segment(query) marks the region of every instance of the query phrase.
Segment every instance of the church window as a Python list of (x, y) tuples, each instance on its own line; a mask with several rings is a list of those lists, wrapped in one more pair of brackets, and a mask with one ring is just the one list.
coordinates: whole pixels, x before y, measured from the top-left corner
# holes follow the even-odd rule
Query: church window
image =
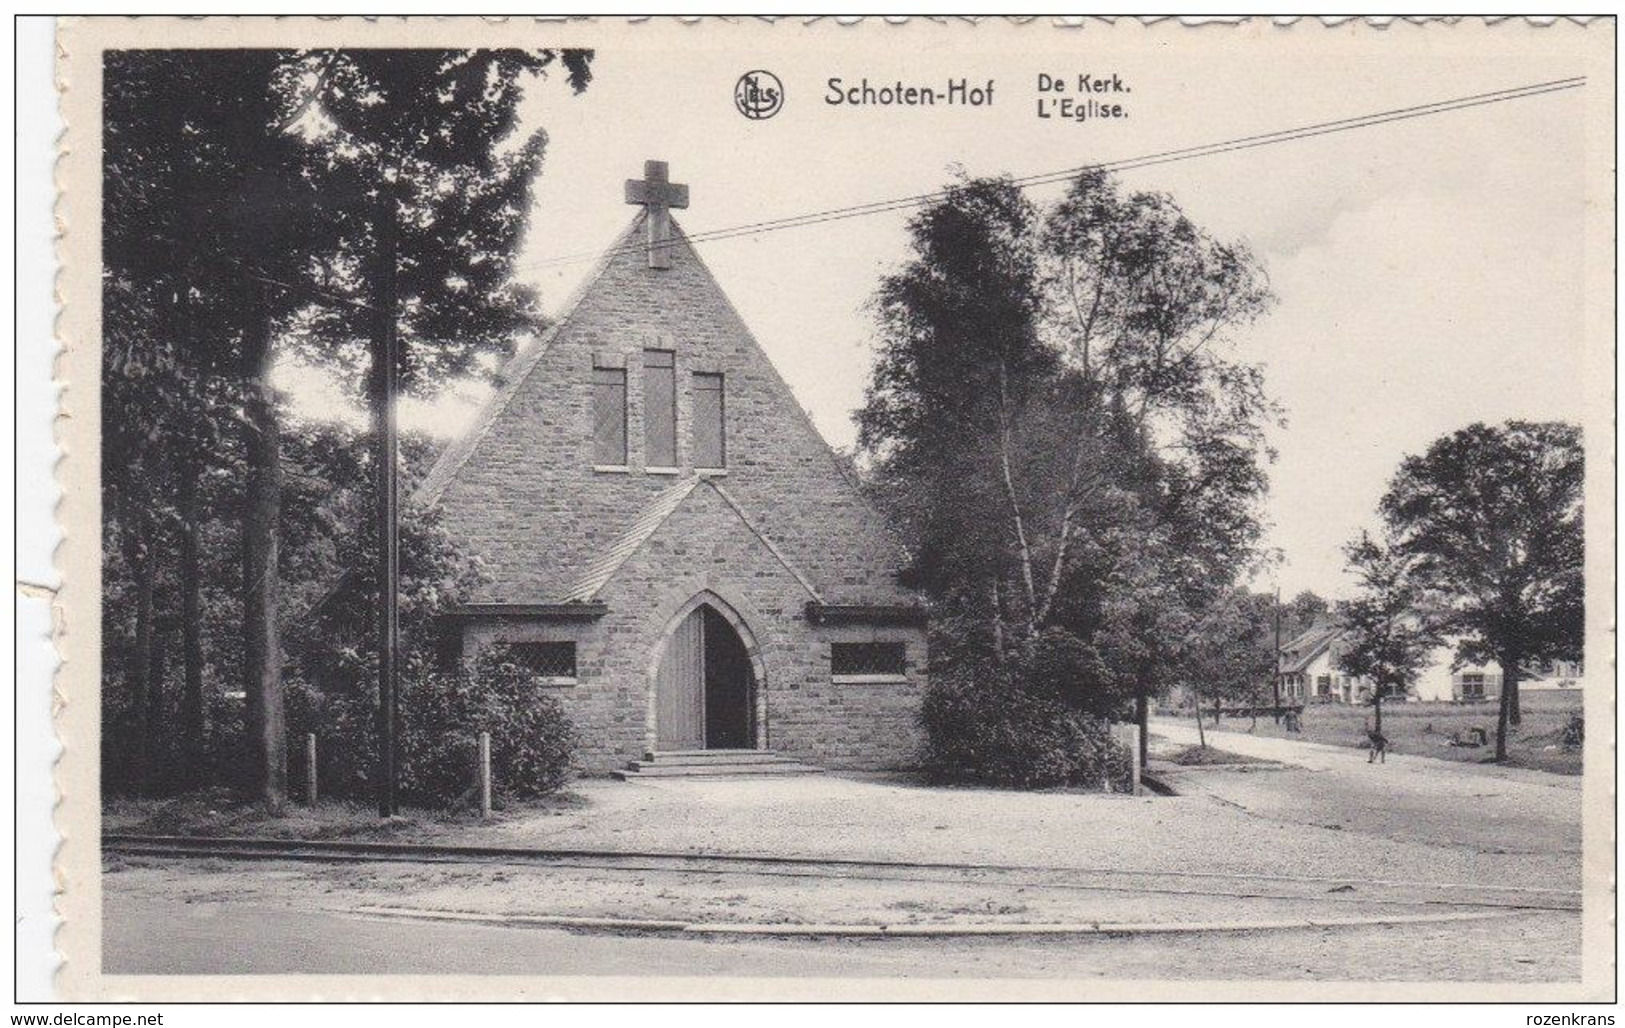
[(650, 349), (644, 351), (644, 421), (645, 465), (650, 468), (673, 468), (677, 467), (676, 444), (676, 426), (675, 363), (673, 351)]
[(693, 443), (693, 464), (699, 468), (720, 469), (726, 466), (724, 375), (719, 373), (697, 372), (693, 376), (693, 404), (692, 421)]
[(553, 685), (574, 684), (577, 678), (576, 643), (572, 641), (506, 642), (505, 647), (507, 656), (515, 663), (535, 675), (539, 684)]
[(831, 674), (836, 678), (875, 677), (895, 678), (904, 676), (906, 672), (905, 644), (901, 642), (863, 642), (859, 643), (833, 643), (831, 650)]
[(627, 392), (626, 372), (625, 368), (595, 367), (593, 371), (594, 447), (594, 465), (612, 467), (621, 467), (627, 464)]

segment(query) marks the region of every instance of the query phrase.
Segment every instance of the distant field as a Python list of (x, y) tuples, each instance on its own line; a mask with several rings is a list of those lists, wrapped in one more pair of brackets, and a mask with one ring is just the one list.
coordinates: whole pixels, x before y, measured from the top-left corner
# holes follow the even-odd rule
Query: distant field
[[(1492, 761), (1498, 709), (1494, 702), (1479, 704), (1414, 702), (1384, 704), (1383, 725), (1391, 752), (1430, 756), (1468, 762)], [(1565, 750), (1561, 744), (1563, 730), (1571, 714), (1581, 709), (1582, 694), (1580, 690), (1523, 692), (1522, 697), (1523, 725), (1513, 728), (1508, 743), (1510, 764), (1576, 776), (1583, 772), (1580, 750)], [(1358, 748), (1366, 747), (1365, 728), (1373, 713), (1369, 706), (1309, 705), (1304, 711), (1300, 733), (1290, 733), (1269, 718), (1258, 719), (1256, 734)], [(1473, 727), (1483, 728), (1490, 743), (1480, 748), (1450, 746), (1451, 739)], [(1223, 730), (1248, 731), (1251, 720), (1224, 718), (1217, 727)]]

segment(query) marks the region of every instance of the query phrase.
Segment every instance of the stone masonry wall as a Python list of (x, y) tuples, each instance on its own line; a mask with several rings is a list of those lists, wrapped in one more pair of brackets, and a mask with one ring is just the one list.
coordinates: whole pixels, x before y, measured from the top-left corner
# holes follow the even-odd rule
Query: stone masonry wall
[[(685, 244), (674, 249), (671, 269), (650, 269), (640, 249), (613, 257), (588, 287), (502, 410), (492, 417), (440, 493), (448, 524), (486, 560), (494, 579), (483, 600), (547, 603), (562, 593), (587, 561), (614, 542), (649, 499), (675, 482), (674, 476), (648, 471), (643, 452), (642, 352), (646, 347), (676, 351), (678, 474), (691, 474), (692, 373), (721, 372), (725, 377), (727, 488), (762, 529), (834, 603), (894, 603), (914, 600), (894, 581), (899, 552), (881, 517), (861, 495), (697, 256)], [(629, 457), (625, 470), (606, 471), (593, 466), (591, 377), (594, 364), (627, 368)], [(640, 218), (622, 240), (641, 236)]]
[[(757, 745), (830, 768), (873, 769), (908, 767), (916, 764), (921, 740), (917, 717), (924, 685), (925, 641), (922, 631), (906, 627), (864, 628), (815, 626), (805, 619), (806, 590), (715, 491), (702, 484), (611, 580), (602, 593), (610, 612), (598, 621), (580, 624), (487, 623), (469, 628), (468, 642), (475, 649), (499, 640), (574, 639), (578, 646), (578, 684), (552, 689), (582, 732), (580, 764), (590, 774), (623, 766), (656, 746), (654, 674), (670, 631), (697, 599), (718, 607), (743, 626), (742, 635), (756, 662), (758, 695), (754, 717)], [(905, 642), (909, 669), (907, 678), (884, 682), (836, 683), (830, 675), (830, 643), (881, 639)]]

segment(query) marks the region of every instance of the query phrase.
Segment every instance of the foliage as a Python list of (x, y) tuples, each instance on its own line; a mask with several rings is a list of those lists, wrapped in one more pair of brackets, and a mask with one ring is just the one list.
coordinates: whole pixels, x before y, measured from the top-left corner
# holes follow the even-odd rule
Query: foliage
[(468, 796), (476, 778), (478, 736), (481, 731), (490, 732), (493, 791), (496, 795), (524, 799), (556, 791), (568, 779), (576, 742), (575, 730), (558, 700), (537, 690), (533, 674), (498, 652), (480, 655), (472, 664), (449, 672), (430, 673), (404, 691), (401, 793), (409, 802), (443, 806)]
[(1281, 626), (1281, 638), (1283, 643), (1295, 637), (1326, 618), (1331, 612), (1332, 608), (1329, 601), (1310, 590), (1303, 590), (1291, 599), (1283, 603), (1280, 610)]
[(1437, 629), (1458, 639), (1457, 658), (1460, 663), (1500, 663), (1503, 675), (1496, 758), (1506, 758), (1506, 726), (1517, 714), (1519, 679), (1544, 661), (1582, 659), (1584, 624), (1584, 455), (1579, 429), (1564, 423), (1511, 421), (1497, 427), (1476, 423), (1434, 442), (1425, 453), (1405, 458), (1381, 502), (1380, 511), (1397, 548), (1415, 562), (1413, 572), (1435, 606)]
[(974, 782), (1016, 788), (1038, 788), (1071, 785), (1099, 786), (1103, 781), (1124, 783), (1132, 756), (1110, 737), (1109, 722), (1074, 710), (1053, 697), (1034, 692), (993, 661), (959, 661), (933, 673), (920, 713), (926, 735), (925, 768), (934, 779), (955, 782)]
[(1145, 697), (1177, 680), (1197, 623), (1254, 559), (1267, 451), (1262, 430), (1276, 416), (1257, 369), (1233, 358), (1234, 334), (1270, 306), (1267, 282), (1250, 253), (1202, 233), (1166, 195), (1122, 192), (1108, 175), (1082, 174), (1062, 202), (1041, 210), (1009, 179), (960, 180), (910, 222), (912, 258), (883, 280), (873, 300), (880, 342), (858, 429), (872, 487), (901, 530), (910, 558), (905, 579), (931, 597), (937, 630), (936, 653), (969, 666), (1018, 662), (1052, 630), (1065, 638), (1074, 681), (1035, 693), (1077, 710), (1122, 717), (1125, 696)]
[(1214, 703), (1232, 703), (1256, 706), (1273, 697), (1270, 689), (1277, 664), (1273, 644), (1273, 597), (1240, 589), (1230, 589), (1206, 609), (1196, 623), (1185, 663), (1186, 677), (1198, 707), (1204, 699)]
[(1121, 718), (1128, 694), (1096, 648), (1063, 629), (1048, 628), (1026, 643), (1007, 663), (1009, 670), (1029, 693), (1038, 697), (1059, 702), (1069, 710), (1098, 718)]
[(1359, 583), (1359, 594), (1338, 606), (1338, 618), (1344, 629), (1337, 664), (1345, 674), (1372, 682), (1370, 701), (1375, 707), (1375, 731), (1382, 731), (1382, 699), (1392, 693), (1402, 698), (1429, 662), (1431, 651), (1439, 644), (1436, 630), (1425, 615), (1425, 592), (1415, 572), (1416, 559), (1400, 548), (1380, 543), (1364, 532), (1345, 549), (1349, 563)]
[[(536, 301), (509, 281), (546, 135), (517, 131), (524, 92), (561, 67), (576, 93), (591, 80), (589, 50), (244, 51), (114, 50), (105, 54), (102, 382), (104, 553), (108, 553), (103, 654), (109, 781), (150, 791), (199, 785), (199, 767), (247, 768), (270, 806), (280, 805), (280, 627), (327, 585), (307, 547), (333, 533), (301, 519), (326, 507), (281, 510), (283, 472), (309, 454), (279, 454), (285, 417), (270, 386), (270, 368), (289, 353), (335, 372), (353, 388), (366, 369), (383, 253), (395, 253), (393, 297), (406, 387), (427, 393), (485, 353), (510, 351), (516, 331), (536, 325)], [(233, 682), (241, 682), (257, 715), (255, 730), (233, 729), (242, 751), (233, 762), (219, 756), (228, 734), (211, 714)], [(162, 780), (160, 767), (182, 768), (176, 780)], [(366, 481), (327, 480), (340, 490)]]
[[(493, 793), (498, 796), (527, 798), (555, 791), (568, 779), (576, 742), (574, 727), (556, 699), (539, 691), (532, 674), (497, 653), (484, 655), (470, 664), (447, 668), (416, 660), (403, 671), (399, 729), (401, 744), (398, 788), (404, 802), (439, 808), (468, 802), (477, 786), (477, 745), (480, 732), (491, 732)], [(325, 796), (370, 799), (374, 788), (377, 721), (369, 692), (323, 693), (304, 683), (289, 691), (290, 725), (318, 736), (320, 788)], [(297, 781), (303, 773), (303, 751), (296, 747), (291, 776)]]

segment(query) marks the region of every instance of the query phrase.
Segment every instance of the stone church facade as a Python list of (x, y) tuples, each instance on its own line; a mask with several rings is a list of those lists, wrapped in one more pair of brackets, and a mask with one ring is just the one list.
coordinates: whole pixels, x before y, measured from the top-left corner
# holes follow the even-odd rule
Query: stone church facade
[(501, 644), (536, 673), (537, 688), (558, 698), (579, 728), (583, 770), (604, 773), (656, 751), (767, 750), (824, 767), (870, 769), (909, 766), (916, 761), (927, 646), (919, 600), (896, 582), (900, 553), (881, 518), (809, 419), (668, 212), (686, 204), (686, 188), (666, 183), (664, 166), (650, 161), (643, 181), (627, 183), (627, 200), (644, 208), (591, 273), (558, 322), (505, 369), (501, 386), (472, 429), (449, 448), (425, 480), (419, 499), (442, 506), (449, 529), (484, 561), (491, 580), (456, 619), (465, 655)]

